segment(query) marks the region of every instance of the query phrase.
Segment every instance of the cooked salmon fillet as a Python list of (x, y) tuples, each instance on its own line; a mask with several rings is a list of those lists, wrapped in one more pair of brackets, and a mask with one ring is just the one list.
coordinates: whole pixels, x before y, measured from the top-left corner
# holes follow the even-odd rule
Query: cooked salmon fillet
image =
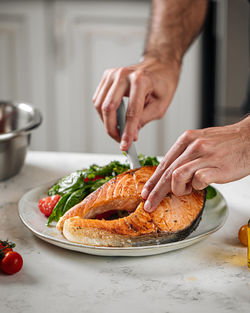
[[(202, 215), (205, 199), (205, 191), (199, 191), (193, 190), (190, 195), (178, 197), (171, 193), (166, 196), (154, 212), (150, 213), (144, 211), (144, 202), (140, 195), (144, 185), (154, 172), (156, 167), (150, 166), (146, 166), (141, 168), (128, 171), (117, 176), (102, 186), (64, 214), (58, 222), (57, 227), (69, 241), (88, 245), (107, 246), (128, 246), (149, 244), (158, 239), (162, 242), (166, 242), (175, 241), (183, 239), (187, 236), (197, 227)], [(95, 219), (96, 216), (105, 212), (115, 210), (125, 210), (129, 212), (128, 216), (112, 220), (99, 219)]]

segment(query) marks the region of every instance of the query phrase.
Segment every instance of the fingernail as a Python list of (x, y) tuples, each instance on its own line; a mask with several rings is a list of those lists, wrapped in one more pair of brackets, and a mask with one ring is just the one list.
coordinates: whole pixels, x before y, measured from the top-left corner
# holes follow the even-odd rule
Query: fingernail
[(144, 205), (144, 210), (148, 212), (151, 212), (151, 203), (147, 200)]
[(120, 144), (120, 146), (121, 150), (125, 149), (127, 144), (127, 142), (123, 140), (122, 140)]
[(141, 193), (142, 198), (145, 200), (147, 198), (148, 192), (146, 188), (144, 188)]

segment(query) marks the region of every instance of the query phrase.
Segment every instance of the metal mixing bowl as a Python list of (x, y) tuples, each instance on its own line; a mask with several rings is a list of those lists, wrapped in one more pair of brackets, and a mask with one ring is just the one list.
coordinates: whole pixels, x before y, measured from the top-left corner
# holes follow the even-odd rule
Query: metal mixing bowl
[(31, 105), (26, 103), (17, 103), (4, 101), (0, 101), (0, 180), (4, 180), (13, 176), (19, 172), (23, 165), (25, 159), (28, 146), (30, 142), (31, 131), (37, 127), (41, 124), (42, 118), (39, 110), (35, 108)]

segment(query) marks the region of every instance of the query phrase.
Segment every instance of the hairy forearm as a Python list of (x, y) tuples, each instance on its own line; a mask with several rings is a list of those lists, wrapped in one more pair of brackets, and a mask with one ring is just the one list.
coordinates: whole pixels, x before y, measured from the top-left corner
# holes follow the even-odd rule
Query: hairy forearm
[(151, 20), (144, 53), (144, 57), (156, 57), (159, 61), (163, 63), (168, 59), (175, 60), (180, 63), (184, 54), (192, 42), (197, 36), (201, 29), (205, 19), (208, 4), (208, 0), (152, 0), (152, 11)]

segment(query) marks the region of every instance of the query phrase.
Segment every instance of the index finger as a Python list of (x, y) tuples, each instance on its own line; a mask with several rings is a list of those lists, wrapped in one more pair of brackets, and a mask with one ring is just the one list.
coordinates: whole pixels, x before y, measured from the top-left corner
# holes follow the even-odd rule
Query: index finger
[(139, 121), (144, 107), (145, 101), (149, 92), (151, 91), (149, 84), (146, 83), (144, 79), (140, 79), (133, 75), (130, 79), (130, 87), (129, 100), (126, 115), (126, 121), (124, 130), (122, 135), (120, 148), (125, 151), (129, 148), (135, 137), (137, 137), (138, 127)]
[(120, 141), (120, 136), (117, 127), (117, 117), (116, 112), (121, 102), (122, 98), (125, 94), (127, 90), (129, 87), (129, 83), (125, 77), (123, 78), (119, 76), (117, 76), (107, 95), (102, 107), (103, 120), (107, 133), (113, 138), (118, 141)]
[(157, 167), (154, 173), (149, 180), (145, 184), (141, 194), (142, 198), (145, 200), (147, 199), (150, 193), (154, 188), (160, 179), (163, 174), (176, 159), (185, 151), (191, 140), (191, 138), (188, 139), (187, 136), (182, 135), (170, 149)]

